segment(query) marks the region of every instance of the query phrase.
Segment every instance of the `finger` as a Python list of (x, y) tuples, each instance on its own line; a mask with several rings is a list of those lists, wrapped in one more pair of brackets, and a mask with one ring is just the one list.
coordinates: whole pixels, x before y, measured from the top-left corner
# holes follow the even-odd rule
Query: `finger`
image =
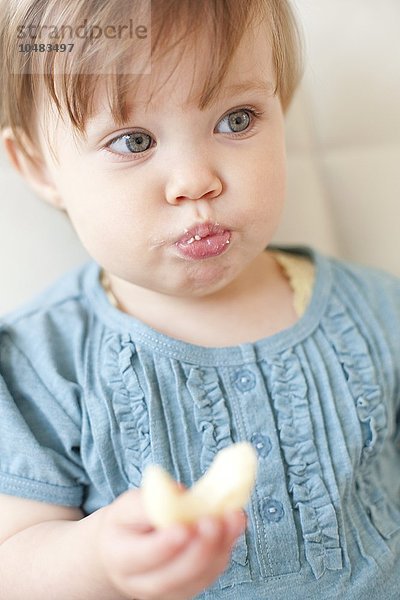
[(245, 512), (240, 510), (227, 513), (223, 518), (222, 540), (220, 545), (216, 552), (214, 560), (204, 568), (204, 570), (199, 572), (197, 577), (194, 578), (185, 585), (185, 592), (191, 597), (206, 589), (214, 583), (228, 567), (231, 557), (233, 547), (236, 540), (245, 530), (247, 522), (247, 516)]
[(135, 589), (143, 596), (150, 596), (159, 593), (164, 599), (168, 593), (178, 592), (184, 588), (188, 588), (200, 580), (200, 590), (202, 581), (208, 578), (204, 575), (211, 573), (215, 577), (214, 571), (216, 564), (218, 573), (223, 561), (227, 562), (229, 558), (229, 549), (225, 547), (225, 554), (221, 557), (221, 545), (224, 538), (222, 519), (214, 517), (206, 517), (197, 522), (196, 533), (188, 544), (169, 561), (157, 569), (134, 578)]
[(190, 543), (195, 534), (193, 528), (187, 525), (175, 525), (168, 528), (146, 532), (142, 532), (135, 530), (127, 530), (124, 535), (120, 536), (118, 543), (113, 550), (114, 559), (120, 565), (121, 571), (127, 575), (134, 575), (142, 573), (152, 572), (160, 568), (171, 561), (177, 553), (181, 552), (186, 545)]
[(242, 510), (228, 511), (223, 517), (225, 526), (224, 531), (224, 538), (223, 543), (228, 545), (234, 545), (239, 536), (243, 534), (246, 528), (247, 524), (247, 514)]
[(132, 570), (133, 563), (135, 573), (140, 573), (152, 570), (158, 569), (173, 558), (178, 552), (182, 552), (185, 546), (197, 535), (203, 535), (205, 530), (205, 537), (213, 542), (213, 535), (218, 536), (218, 526), (220, 530), (220, 543), (225, 552), (229, 552), (237, 538), (244, 530), (246, 523), (246, 514), (242, 511), (231, 511), (224, 516), (219, 525), (217, 518), (216, 524), (207, 525), (208, 519), (201, 520), (197, 526), (175, 525), (163, 530), (155, 530), (146, 534), (142, 534), (134, 540), (130, 537), (128, 543), (132, 545), (132, 549), (121, 545), (121, 552), (129, 557), (129, 569)]

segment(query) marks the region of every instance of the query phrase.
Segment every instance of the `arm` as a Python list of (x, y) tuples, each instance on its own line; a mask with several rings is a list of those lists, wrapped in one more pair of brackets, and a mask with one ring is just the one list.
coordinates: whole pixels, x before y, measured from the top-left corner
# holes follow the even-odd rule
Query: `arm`
[(19, 600), (24, 597), (33, 599), (83, 600), (97, 599), (119, 600), (122, 596), (106, 588), (97, 571), (96, 554), (91, 546), (91, 541), (95, 539), (93, 515), (85, 518), (79, 509), (60, 506), (0, 494), (0, 592), (0, 600)]
[(139, 490), (130, 490), (110, 504), (85, 518), (79, 510), (0, 495), (0, 600), (19, 600), (24, 597), (35, 600), (121, 600), (134, 598), (138, 600), (188, 600), (212, 583), (227, 566), (233, 545), (246, 524), (243, 513), (230, 513), (221, 518), (206, 518), (193, 527), (179, 525), (156, 531), (150, 525), (145, 514)]

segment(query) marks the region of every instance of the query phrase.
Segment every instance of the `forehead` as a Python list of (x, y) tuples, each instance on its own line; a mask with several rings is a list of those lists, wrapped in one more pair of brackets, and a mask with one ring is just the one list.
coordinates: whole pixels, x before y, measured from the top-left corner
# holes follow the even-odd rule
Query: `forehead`
[[(174, 105), (182, 110), (198, 109), (201, 95), (215, 59), (210, 49), (210, 41), (206, 31), (203, 35), (177, 45), (159, 60), (152, 62), (150, 74), (132, 78), (127, 95), (127, 103), (128, 113), (138, 110), (151, 111), (160, 111), (167, 106)], [(224, 79), (218, 83), (215, 100), (211, 104), (239, 95), (244, 92), (253, 92), (262, 95), (273, 95), (275, 76), (273, 67), (272, 52), (269, 30), (265, 20), (251, 26), (245, 33), (232, 58)], [(99, 86), (92, 118), (88, 122), (96, 119), (98, 115), (109, 111), (107, 84), (102, 82)]]

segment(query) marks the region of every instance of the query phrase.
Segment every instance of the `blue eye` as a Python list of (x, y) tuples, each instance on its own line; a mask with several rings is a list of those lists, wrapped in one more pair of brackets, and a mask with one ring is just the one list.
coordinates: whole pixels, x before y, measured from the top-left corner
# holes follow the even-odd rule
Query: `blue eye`
[(249, 113), (253, 113), (254, 116), (254, 111), (240, 109), (225, 116), (220, 122), (221, 123), (227, 122), (230, 130), (226, 131), (222, 131), (222, 133), (241, 133), (247, 130), (251, 121)]
[(123, 154), (127, 151), (127, 153), (136, 154), (143, 152), (149, 149), (151, 142), (151, 136), (143, 132), (131, 132), (118, 137), (111, 141), (107, 146), (114, 151)]

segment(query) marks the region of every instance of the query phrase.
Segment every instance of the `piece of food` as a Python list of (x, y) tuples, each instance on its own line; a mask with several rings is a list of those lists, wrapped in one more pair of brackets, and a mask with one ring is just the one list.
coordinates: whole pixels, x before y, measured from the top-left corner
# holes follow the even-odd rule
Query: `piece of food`
[(175, 523), (189, 523), (207, 515), (222, 515), (225, 511), (243, 508), (248, 501), (255, 483), (257, 467), (257, 453), (249, 442), (239, 442), (225, 448), (218, 452), (207, 472), (188, 490), (180, 489), (174, 479), (161, 467), (157, 465), (149, 465), (143, 474), (142, 489), (144, 505), (150, 521), (154, 527), (160, 528), (169, 526)]

